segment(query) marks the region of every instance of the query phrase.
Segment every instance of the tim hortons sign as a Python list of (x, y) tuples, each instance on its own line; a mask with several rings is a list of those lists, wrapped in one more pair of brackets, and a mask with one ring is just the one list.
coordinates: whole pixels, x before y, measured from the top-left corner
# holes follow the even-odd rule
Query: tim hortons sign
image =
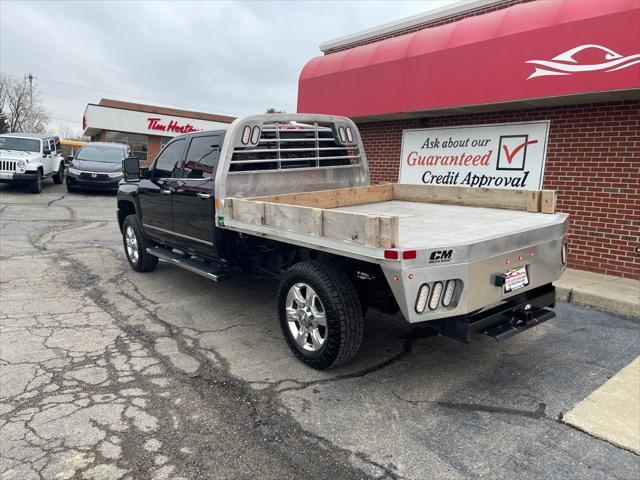
[(162, 119), (157, 117), (147, 117), (148, 129), (157, 131), (178, 133), (182, 134), (194, 132), (200, 130), (196, 128), (192, 125), (188, 123), (180, 123), (175, 120), (171, 120), (166, 123), (163, 123)]
[(409, 130), (403, 132), (402, 148), (399, 177), (399, 183), (475, 187), (536, 190), (542, 188), (549, 127), (549, 121)]

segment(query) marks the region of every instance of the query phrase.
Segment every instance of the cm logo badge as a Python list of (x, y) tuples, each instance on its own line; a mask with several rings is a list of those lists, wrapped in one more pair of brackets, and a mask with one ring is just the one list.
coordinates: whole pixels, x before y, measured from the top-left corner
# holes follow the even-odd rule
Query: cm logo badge
[(447, 250), (436, 250), (432, 252), (429, 258), (429, 263), (439, 263), (448, 262), (452, 259), (453, 249)]

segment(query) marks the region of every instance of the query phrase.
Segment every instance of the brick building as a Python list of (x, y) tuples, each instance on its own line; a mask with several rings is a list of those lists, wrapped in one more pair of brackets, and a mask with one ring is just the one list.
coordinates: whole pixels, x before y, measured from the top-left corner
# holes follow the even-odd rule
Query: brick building
[(124, 143), (130, 146), (132, 154), (140, 159), (144, 167), (156, 157), (163, 145), (175, 136), (199, 130), (212, 130), (223, 129), (236, 118), (227, 116), (134, 103), (108, 99), (101, 99), (98, 104), (88, 104), (83, 117), (84, 136), (90, 137), (92, 141), (100, 141)]
[[(347, 115), (359, 123), (374, 183), (398, 182), (401, 167), (403, 183), (429, 183), (434, 175), (405, 175), (414, 153), (422, 154), (437, 133), (458, 134), (473, 125), (481, 129), (528, 128), (535, 122), (548, 126), (536, 167), (541, 169), (539, 185), (529, 179), (528, 188), (558, 189), (558, 209), (571, 214), (570, 267), (640, 279), (640, 4), (635, 0), (477, 0), (382, 26), (325, 43), (320, 48), (324, 54), (309, 61), (300, 75), (298, 111)], [(500, 143), (487, 152), (497, 156), (508, 136), (493, 132)], [(422, 135), (423, 146), (408, 146), (411, 131)], [(524, 132), (521, 147), (536, 142)], [(509, 164), (517, 150), (505, 150)]]

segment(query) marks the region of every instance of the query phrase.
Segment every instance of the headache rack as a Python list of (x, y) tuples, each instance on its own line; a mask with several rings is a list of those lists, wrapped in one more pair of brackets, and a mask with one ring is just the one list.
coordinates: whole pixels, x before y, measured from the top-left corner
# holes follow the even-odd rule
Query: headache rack
[(259, 141), (256, 146), (235, 146), (230, 165), (230, 173), (309, 168), (349, 167), (358, 166), (363, 162), (359, 145), (349, 146), (340, 145), (336, 140), (336, 130), (330, 126), (324, 125), (317, 122), (310, 124), (291, 122), (264, 122)]
[(354, 122), (345, 117), (310, 114), (262, 114), (242, 118), (235, 120), (227, 131), (216, 182), (216, 196), (223, 201), (228, 197), (241, 198), (290, 193), (365, 186), (370, 184), (367, 162), (360, 135)]

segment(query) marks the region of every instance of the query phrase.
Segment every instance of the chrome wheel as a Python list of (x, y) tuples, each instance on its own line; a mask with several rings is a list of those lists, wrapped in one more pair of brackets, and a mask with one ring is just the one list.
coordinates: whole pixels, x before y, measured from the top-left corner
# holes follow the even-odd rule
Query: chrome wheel
[(127, 226), (125, 232), (125, 239), (127, 255), (131, 261), (137, 264), (139, 257), (139, 250), (137, 238), (135, 232), (131, 226)]
[(298, 345), (305, 350), (315, 352), (321, 349), (325, 342), (327, 337), (327, 326), (324, 306), (315, 291), (308, 285), (304, 283), (297, 283), (289, 288), (286, 299), (286, 317), (289, 330), (293, 338)]

